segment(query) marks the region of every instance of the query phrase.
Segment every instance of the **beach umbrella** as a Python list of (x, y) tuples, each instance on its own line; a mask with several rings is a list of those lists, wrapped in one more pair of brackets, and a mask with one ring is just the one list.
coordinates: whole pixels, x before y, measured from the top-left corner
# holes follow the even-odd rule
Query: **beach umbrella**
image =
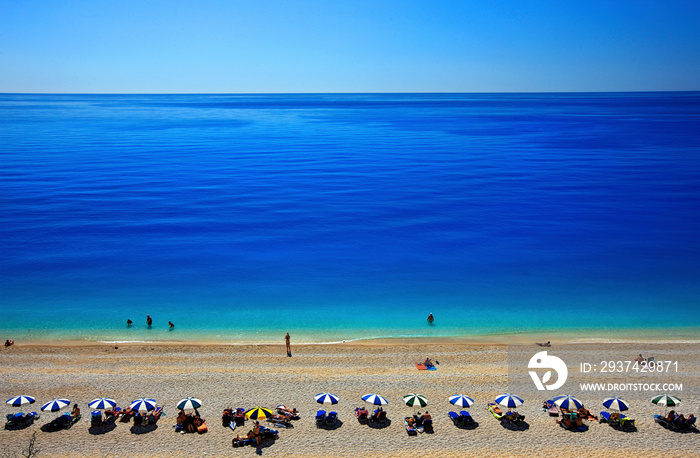
[(524, 403), (523, 399), (515, 395), (508, 393), (504, 393), (496, 398), (495, 401), (499, 404), (505, 407), (512, 408), (516, 408)]
[(625, 411), (629, 409), (629, 405), (628, 402), (616, 396), (611, 397), (607, 398), (603, 401), (603, 405), (608, 409), (621, 411)]
[(659, 395), (651, 399), (652, 404), (661, 405), (668, 407), (677, 406), (682, 401), (675, 396), (663, 394), (665, 395)]
[(35, 398), (28, 396), (24, 395), (20, 395), (9, 399), (6, 402), (7, 404), (15, 407), (19, 407), (23, 405), (33, 404), (35, 402)]
[(66, 399), (57, 398), (45, 404), (40, 409), (45, 412), (56, 412), (70, 405), (70, 400)]
[(108, 409), (113, 409), (116, 405), (116, 401), (109, 398), (98, 398), (93, 400), (89, 402), (88, 406), (93, 409), (101, 410)]
[(265, 408), (259, 407), (255, 407), (245, 412), (245, 416), (250, 419), (255, 420), (265, 420), (265, 419), (273, 416), (272, 410)]
[(449, 402), (454, 405), (460, 407), (465, 408), (469, 408), (474, 404), (474, 400), (464, 395), (454, 395), (449, 397)]
[(423, 407), (427, 406), (428, 401), (424, 396), (417, 394), (409, 394), (402, 397), (404, 402), (404, 403), (410, 407), (414, 407), (416, 406)]
[(333, 405), (338, 403), (339, 402), (339, 398), (335, 395), (330, 393), (321, 393), (317, 395), (314, 398), (317, 402), (322, 404), (326, 403), (331, 404)]
[(362, 401), (363, 400), (374, 405), (387, 405), (388, 401), (383, 397), (379, 395), (375, 394), (367, 394), (363, 396), (362, 397)]
[(136, 400), (131, 403), (130, 408), (139, 412), (148, 412), (154, 410), (156, 407), (157, 402), (153, 399), (141, 398)]
[(572, 411), (583, 407), (583, 403), (575, 397), (570, 395), (561, 395), (563, 396), (558, 396), (553, 399), (554, 403), (561, 408)]
[(196, 398), (192, 397), (188, 397), (179, 401), (176, 407), (180, 410), (192, 410), (200, 408), (202, 405), (202, 401)]

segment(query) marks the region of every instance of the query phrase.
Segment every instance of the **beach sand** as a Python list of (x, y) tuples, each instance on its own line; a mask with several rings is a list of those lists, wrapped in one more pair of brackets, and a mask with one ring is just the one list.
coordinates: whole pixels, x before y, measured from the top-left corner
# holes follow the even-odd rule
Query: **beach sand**
[[(36, 397), (37, 402), (24, 411), (39, 410), (43, 403), (60, 396), (80, 404), (84, 418), (67, 431), (45, 432), (40, 428), (59, 414), (45, 413), (33, 426), (20, 430), (0, 430), (2, 456), (18, 456), (35, 432), (40, 456), (222, 456), (226, 455), (307, 457), (394, 456), (562, 456), (699, 456), (700, 434), (668, 431), (653, 422), (653, 414), (666, 411), (648, 401), (655, 393), (581, 392), (577, 384), (568, 385), (556, 393), (544, 394), (531, 386), (518, 393), (526, 402), (517, 410), (526, 416), (527, 430), (507, 430), (486, 411), (486, 403), (513, 387), (512, 353), (533, 354), (544, 349), (531, 344), (511, 345), (454, 341), (405, 340), (297, 346), (292, 343), (293, 357), (286, 357), (283, 341), (278, 345), (117, 344), (23, 343), (1, 350), (0, 391), (3, 400), (23, 393)], [(683, 383), (683, 391), (677, 394), (684, 402), (679, 412), (700, 414), (700, 366), (696, 344), (667, 343), (623, 344), (578, 344), (556, 343), (548, 351), (570, 361), (594, 361), (608, 354), (635, 356), (640, 352), (657, 355), (657, 359), (678, 361), (679, 371), (664, 375), (674, 383)], [(542, 401), (556, 394), (573, 394), (582, 399), (596, 415), (602, 410), (602, 399), (616, 393), (630, 401), (638, 429), (634, 432), (617, 431), (608, 425), (588, 422), (589, 430), (578, 434), (562, 429), (541, 409)], [(280, 404), (298, 408), (302, 417), (289, 429), (279, 428), (279, 440), (260, 447), (231, 448), (232, 430), (221, 425), (221, 411), (226, 407), (273, 407)], [(118, 423), (115, 429), (96, 434), (89, 432), (89, 401), (100, 396), (112, 397), (123, 407), (138, 397), (154, 397), (166, 412), (157, 429), (141, 434), (132, 433), (132, 423)], [(187, 396), (196, 396), (205, 402), (200, 410), (210, 430), (203, 435), (174, 433), (177, 401)], [(404, 417), (418, 410), (404, 405), (401, 398), (411, 392), (427, 396), (436, 432), (409, 437), (404, 430)], [(386, 410), (391, 423), (383, 429), (358, 424), (353, 409), (363, 404), (361, 395), (377, 392), (389, 400)], [(319, 392), (332, 392), (341, 398), (335, 407), (343, 424), (335, 430), (316, 429), (314, 415), (319, 406), (312, 397)], [(446, 412), (457, 409), (446, 400), (452, 394), (466, 394), (477, 401), (470, 411), (480, 426), (472, 430), (456, 429)], [(439, 362), (438, 371), (419, 371), (413, 366), (428, 355)], [(638, 381), (638, 373), (635, 380), (612, 374), (604, 382)], [(19, 411), (3, 403), (0, 407), (2, 415)], [(236, 432), (245, 433), (252, 427), (250, 421)]]

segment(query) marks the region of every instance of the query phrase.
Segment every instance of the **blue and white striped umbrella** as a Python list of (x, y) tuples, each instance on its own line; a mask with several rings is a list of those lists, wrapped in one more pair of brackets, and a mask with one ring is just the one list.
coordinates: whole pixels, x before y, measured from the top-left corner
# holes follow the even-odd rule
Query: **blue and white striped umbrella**
[(383, 397), (379, 395), (375, 394), (367, 394), (362, 397), (362, 401), (363, 400), (374, 405), (387, 405), (388, 401)]
[(339, 400), (338, 396), (335, 395), (330, 393), (321, 393), (317, 395), (313, 398), (319, 403), (324, 404), (332, 404), (332, 405), (336, 404), (340, 401)]
[(515, 395), (508, 393), (504, 393), (496, 398), (495, 401), (499, 404), (506, 407), (511, 408), (516, 408), (524, 403), (523, 399)]
[(576, 410), (582, 407), (583, 403), (579, 400), (573, 396), (569, 395), (561, 395), (563, 396), (558, 396), (553, 399), (554, 403), (561, 408), (568, 410)]
[(449, 397), (449, 402), (454, 405), (460, 407), (465, 408), (469, 408), (474, 404), (474, 400), (464, 395), (454, 395)]
[(10, 399), (5, 402), (11, 406), (18, 407), (23, 405), (32, 404), (35, 402), (35, 398), (31, 397), (32, 396), (20, 395), (22, 396), (17, 396)]
[(608, 409), (621, 411), (625, 411), (629, 409), (629, 404), (624, 400), (616, 396), (611, 397), (607, 398), (603, 401), (603, 405)]
[(202, 405), (202, 401), (196, 398), (192, 397), (188, 397), (182, 400), (176, 405), (177, 409), (184, 410), (192, 410), (200, 408)]
[(156, 401), (153, 399), (144, 398), (140, 398), (132, 402), (130, 406), (132, 410), (135, 410), (141, 412), (148, 412), (154, 410), (156, 407)]
[(98, 398), (93, 400), (89, 402), (88, 406), (93, 409), (101, 410), (106, 409), (113, 409), (116, 405), (116, 401), (109, 398)]
[(57, 398), (45, 404), (40, 409), (45, 412), (56, 412), (70, 405), (70, 400), (66, 399)]

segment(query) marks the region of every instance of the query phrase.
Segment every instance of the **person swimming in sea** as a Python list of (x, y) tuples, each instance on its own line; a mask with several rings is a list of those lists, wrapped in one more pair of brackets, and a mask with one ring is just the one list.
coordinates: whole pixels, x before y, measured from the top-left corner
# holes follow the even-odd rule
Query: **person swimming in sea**
[(432, 323), (431, 324), (434, 322), (434, 318), (432, 313), (430, 313), (427, 319), (428, 323)]
[(133, 320), (127, 319), (126, 323), (128, 327), (132, 326), (133, 322), (131, 321)]

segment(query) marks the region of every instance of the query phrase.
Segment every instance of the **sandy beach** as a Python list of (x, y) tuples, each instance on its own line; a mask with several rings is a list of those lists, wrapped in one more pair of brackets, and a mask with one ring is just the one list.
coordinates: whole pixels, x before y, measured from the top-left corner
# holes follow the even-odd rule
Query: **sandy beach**
[[(560, 456), (564, 453), (586, 456), (698, 456), (698, 434), (669, 431), (654, 423), (653, 414), (666, 411), (648, 402), (655, 393), (582, 392), (577, 384), (566, 385), (559, 393), (542, 394), (532, 386), (518, 393), (526, 402), (517, 410), (526, 416), (526, 430), (507, 430), (486, 411), (486, 404), (513, 386), (512, 353), (533, 354), (543, 349), (533, 344), (473, 343), (456, 339), (448, 341), (392, 341), (292, 346), (293, 356), (287, 358), (283, 345), (114, 344), (22, 343), (1, 350), (0, 389), (3, 401), (22, 393), (37, 397), (30, 410), (38, 411), (43, 403), (62, 396), (82, 406), (83, 419), (68, 430), (45, 432), (40, 428), (59, 414), (45, 412), (35, 424), (20, 430), (0, 430), (3, 456), (18, 456), (35, 432), (40, 456), (257, 456), (319, 457), (332, 456), (491, 456), (503, 453), (512, 456)], [(570, 361), (602, 359), (607, 354), (635, 356), (640, 352), (657, 355), (657, 359), (678, 361), (679, 370), (667, 375), (670, 382), (683, 384), (681, 413), (700, 413), (700, 364), (695, 344), (668, 343), (624, 344), (579, 344), (555, 343), (548, 351)], [(563, 429), (541, 409), (542, 401), (556, 394), (574, 394), (597, 415), (602, 409), (602, 399), (616, 393), (632, 403), (630, 414), (637, 422), (637, 431), (625, 432), (589, 420), (587, 432), (575, 433)], [(274, 407), (279, 404), (297, 408), (302, 416), (288, 429), (279, 429), (279, 439), (257, 447), (231, 448), (232, 431), (220, 423), (224, 407)], [(90, 431), (88, 401), (101, 396), (112, 397), (121, 407), (140, 397), (154, 397), (166, 412), (155, 430), (140, 434), (128, 423), (117, 422), (113, 430)], [(203, 399), (202, 413), (210, 430), (203, 435), (174, 433), (177, 402), (188, 395)], [(416, 392), (428, 397), (435, 433), (408, 437), (403, 418), (421, 409), (404, 406), (402, 396)], [(378, 429), (358, 424), (353, 409), (364, 404), (360, 399), (365, 393), (377, 393), (387, 398), (389, 425)], [(319, 392), (333, 392), (341, 398), (336, 406), (342, 425), (334, 430), (317, 429), (313, 418), (319, 406), (312, 397)], [(480, 426), (472, 430), (457, 429), (446, 413), (457, 409), (448, 403), (449, 395), (466, 394), (477, 401), (470, 411)], [(440, 362), (436, 371), (418, 371), (414, 364), (428, 356)], [(604, 382), (628, 382), (632, 375), (612, 375)], [(19, 411), (3, 403), (0, 408), (3, 415)], [(250, 421), (239, 432), (250, 429)]]

